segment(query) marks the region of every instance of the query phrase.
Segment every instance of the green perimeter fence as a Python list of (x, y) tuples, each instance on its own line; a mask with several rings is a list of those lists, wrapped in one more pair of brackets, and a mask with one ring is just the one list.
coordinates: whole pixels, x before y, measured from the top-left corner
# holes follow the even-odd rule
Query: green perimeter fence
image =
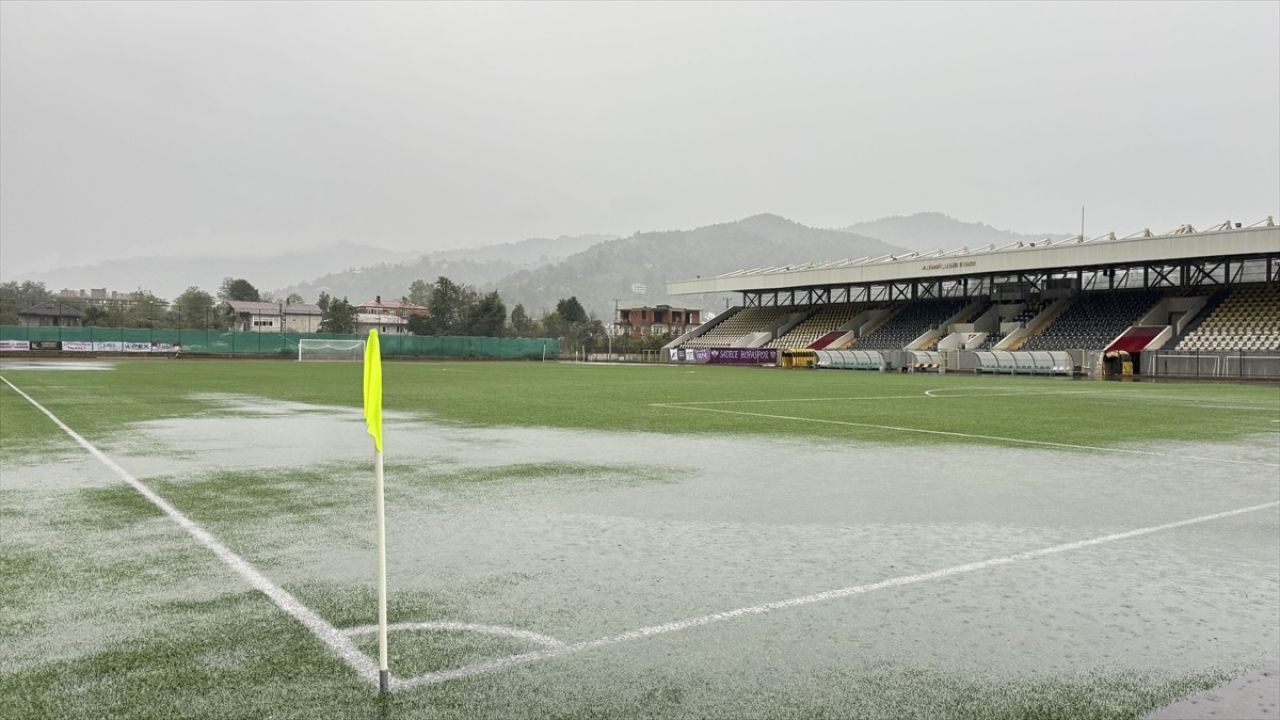
[[(2, 325), (0, 329), (0, 342), (10, 346), (0, 349), (77, 352), (171, 352), (179, 345), (183, 354), (287, 356), (297, 357), (299, 339), (364, 340), (366, 335), (319, 333), (263, 333), (214, 330), (83, 327), (51, 327)], [(383, 357), (539, 359), (559, 357), (559, 341), (555, 339), (390, 335), (380, 335), (380, 344)]]

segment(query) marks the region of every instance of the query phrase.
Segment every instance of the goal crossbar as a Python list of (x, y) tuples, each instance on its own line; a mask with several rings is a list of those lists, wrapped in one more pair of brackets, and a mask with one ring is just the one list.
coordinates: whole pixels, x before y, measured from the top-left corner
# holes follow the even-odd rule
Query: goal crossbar
[(299, 339), (298, 344), (298, 360), (362, 361), (364, 352), (365, 340), (321, 339)]

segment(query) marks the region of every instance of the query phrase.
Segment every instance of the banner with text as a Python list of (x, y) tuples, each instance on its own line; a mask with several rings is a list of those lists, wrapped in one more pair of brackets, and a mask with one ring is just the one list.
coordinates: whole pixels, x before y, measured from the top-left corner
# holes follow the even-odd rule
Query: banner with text
[(778, 350), (774, 348), (711, 348), (708, 352), (708, 362), (712, 364), (748, 364), (755, 365), (776, 364), (778, 359)]
[(684, 363), (705, 363), (709, 362), (710, 355), (708, 349), (693, 349), (678, 348), (669, 350), (671, 362)]

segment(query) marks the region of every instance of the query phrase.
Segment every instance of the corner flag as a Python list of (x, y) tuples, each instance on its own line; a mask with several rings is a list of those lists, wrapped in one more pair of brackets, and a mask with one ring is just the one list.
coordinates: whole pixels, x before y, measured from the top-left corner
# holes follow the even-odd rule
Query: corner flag
[(382, 413), (382, 385), (381, 356), (377, 330), (371, 329), (367, 340), (363, 372), (363, 398), (367, 432), (373, 437), (375, 448), (375, 487), (377, 534), (378, 631), (379, 649), (379, 688), (382, 693), (390, 692), (390, 675), (388, 667), (387, 636), (386, 542), (385, 537), (384, 480)]
[(364, 415), (366, 420), (368, 432), (374, 439), (375, 448), (379, 453), (383, 450), (382, 427), (382, 377), (380, 347), (377, 330), (371, 329), (367, 340), (364, 364), (363, 390)]

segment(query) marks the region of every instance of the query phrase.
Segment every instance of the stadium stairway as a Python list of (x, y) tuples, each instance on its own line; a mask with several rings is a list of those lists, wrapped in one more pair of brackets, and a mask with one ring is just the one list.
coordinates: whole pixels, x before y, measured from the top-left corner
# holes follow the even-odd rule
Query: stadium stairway
[(1146, 326), (1140, 325), (1128, 328), (1120, 337), (1116, 339), (1105, 348), (1106, 351), (1123, 351), (1132, 355), (1141, 352), (1158, 339), (1161, 334), (1172, 333), (1170, 326)]
[(907, 351), (921, 351), (934, 349), (940, 340), (947, 336), (954, 325), (968, 324), (967, 321), (976, 319), (986, 314), (992, 307), (991, 301), (985, 297), (981, 297), (974, 300), (950, 317), (944, 320), (935, 327), (927, 330), (904, 347)]
[(1077, 296), (1071, 306), (1040, 332), (1022, 344), (1023, 350), (1067, 350), (1078, 349), (1099, 351), (1107, 347), (1153, 308), (1161, 300), (1161, 291), (1148, 289), (1128, 289), (1087, 293)]
[(841, 331), (837, 330), (824, 335), (808, 346), (811, 349), (825, 349), (835, 341), (845, 335), (847, 331)]
[(848, 348), (855, 342), (858, 337), (868, 335), (885, 322), (891, 317), (895, 309), (886, 307), (871, 307), (855, 315), (853, 319), (836, 329), (841, 334), (833, 340), (828, 343), (825, 349), (830, 350), (839, 350)]
[(1021, 350), (1026, 341), (1042, 332), (1060, 315), (1070, 307), (1073, 297), (1062, 297), (1045, 306), (1039, 313), (1027, 321), (1023, 328), (1013, 330), (991, 348), (993, 350), (999, 350), (1016, 351)]

